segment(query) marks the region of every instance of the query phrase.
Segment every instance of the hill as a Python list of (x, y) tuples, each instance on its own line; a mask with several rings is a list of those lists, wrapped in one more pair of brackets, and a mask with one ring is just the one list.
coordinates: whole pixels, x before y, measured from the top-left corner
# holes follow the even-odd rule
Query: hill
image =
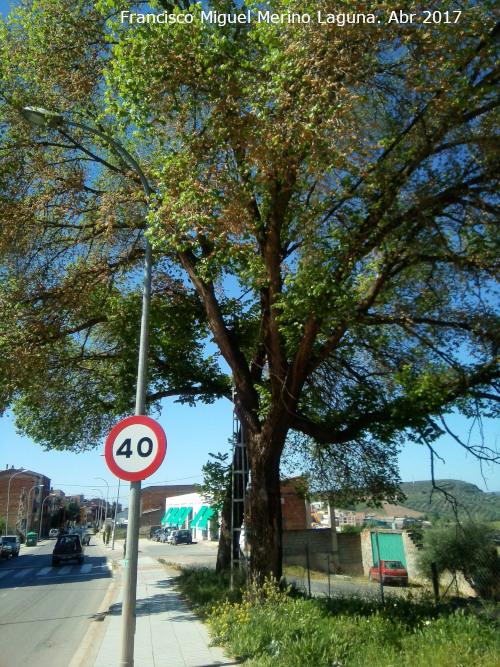
[[(500, 493), (484, 492), (472, 484), (456, 480), (438, 480), (434, 483), (456, 499), (459, 507), (459, 512), (461, 516), (468, 512), (474, 519), (488, 522), (500, 520)], [(435, 490), (431, 497), (432, 485), (431, 481), (406, 482), (400, 485), (407, 498), (404, 502), (404, 506), (430, 516), (435, 515), (440, 517), (453, 515), (453, 507), (443, 494)]]

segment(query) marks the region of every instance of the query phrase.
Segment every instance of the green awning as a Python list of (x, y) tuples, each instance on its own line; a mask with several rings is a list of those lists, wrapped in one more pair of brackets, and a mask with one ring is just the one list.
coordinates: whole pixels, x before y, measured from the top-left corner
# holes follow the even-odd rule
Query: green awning
[(209, 519), (215, 514), (215, 510), (212, 510), (214, 509), (208, 507), (207, 509), (201, 518), (196, 527), (202, 529), (206, 528)]
[(196, 527), (199, 522), (202, 518), (205, 512), (209, 509), (208, 506), (202, 506), (193, 519), (190, 523), (190, 527), (192, 528)]
[(175, 522), (177, 526), (181, 525), (192, 510), (192, 507), (183, 507), (185, 508), (181, 508), (179, 513), (176, 518)]
[(166, 524), (169, 520), (171, 516), (173, 509), (174, 508), (169, 508), (161, 521), (161, 525), (162, 525)]
[(172, 512), (169, 518), (169, 522), (170, 524), (175, 526), (177, 517), (179, 514), (181, 510), (181, 508), (171, 508), (172, 510)]

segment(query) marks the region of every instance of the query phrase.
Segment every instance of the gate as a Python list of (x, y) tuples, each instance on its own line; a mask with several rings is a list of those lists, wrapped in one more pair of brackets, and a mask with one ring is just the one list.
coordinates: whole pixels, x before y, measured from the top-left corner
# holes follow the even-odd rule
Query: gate
[[(407, 569), (407, 567), (402, 536), (401, 534), (391, 533), (378, 533), (378, 541), (380, 560), (400, 560)], [(376, 534), (372, 531), (371, 538), (373, 565), (377, 561)]]

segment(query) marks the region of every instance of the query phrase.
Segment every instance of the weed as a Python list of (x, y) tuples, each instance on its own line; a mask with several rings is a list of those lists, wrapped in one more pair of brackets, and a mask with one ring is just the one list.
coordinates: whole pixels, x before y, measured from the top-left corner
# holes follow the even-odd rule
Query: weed
[(436, 606), (430, 596), (424, 595), (393, 599), (385, 604), (354, 598), (308, 599), (272, 580), (266, 582), (262, 588), (243, 589), (227, 593), (227, 579), (208, 570), (182, 570), (178, 582), (181, 589), (198, 611), (202, 610), (209, 624), (214, 643), (225, 646), (226, 650), (250, 667), (311, 667), (362, 667), (368, 664), (378, 667), (395, 665), (399, 667), (438, 664), (442, 667), (493, 667), (500, 664), (499, 624), (497, 610), (472, 608), (456, 610), (451, 605), (441, 604)]

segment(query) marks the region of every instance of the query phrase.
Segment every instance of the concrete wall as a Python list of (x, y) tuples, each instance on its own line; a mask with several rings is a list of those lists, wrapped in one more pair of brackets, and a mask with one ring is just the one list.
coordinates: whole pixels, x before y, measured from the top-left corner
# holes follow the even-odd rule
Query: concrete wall
[(352, 533), (337, 533), (339, 560), (339, 569), (340, 573), (354, 575), (362, 575), (363, 571), (360, 534)]
[(411, 535), (408, 531), (402, 531), (403, 545), (405, 552), (408, 573), (410, 581), (417, 583), (423, 583), (426, 581), (420, 576), (417, 565), (418, 554), (421, 547), (417, 547), (413, 541)]
[(303, 530), (297, 530), (283, 531), (283, 564), (307, 567), (306, 542), (309, 554), (309, 563), (310, 569), (322, 572), (331, 572), (349, 574), (362, 574), (361, 549), (359, 535), (353, 534), (340, 534), (330, 528), (325, 529)]

